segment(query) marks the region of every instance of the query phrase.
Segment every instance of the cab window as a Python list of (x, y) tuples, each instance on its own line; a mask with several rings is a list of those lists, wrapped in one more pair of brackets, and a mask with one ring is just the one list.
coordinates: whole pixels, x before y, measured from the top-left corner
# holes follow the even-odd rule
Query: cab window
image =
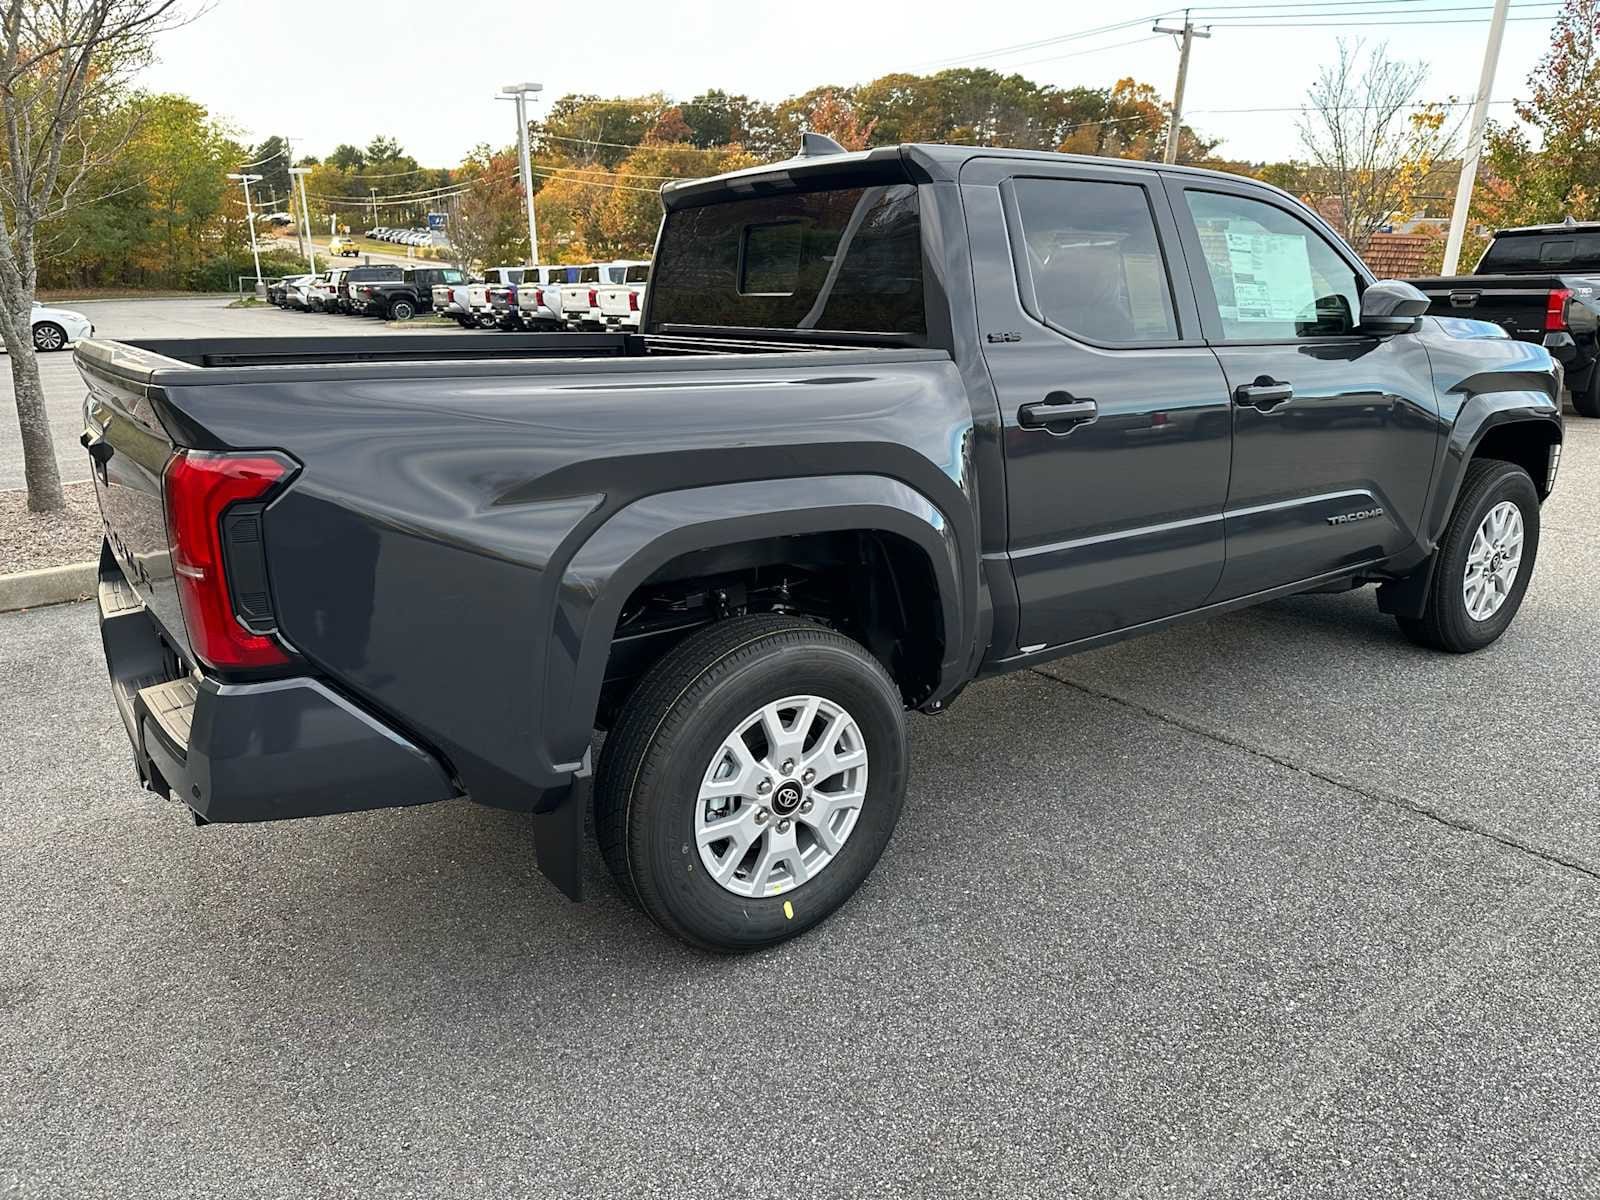
[(1359, 321), (1361, 280), (1346, 260), (1310, 224), (1274, 205), (1236, 195), (1190, 190), (1184, 194), (1199, 237), (1205, 278), (1196, 282), (1210, 285), (1226, 341), (1271, 341), (1346, 335), (1354, 332)]
[(1080, 180), (1025, 178), (1013, 182), (1032, 286), (1040, 316), (1050, 325), (1092, 341), (1111, 344), (1171, 340), (1178, 336), (1169, 284), (1145, 187), (1141, 185)]

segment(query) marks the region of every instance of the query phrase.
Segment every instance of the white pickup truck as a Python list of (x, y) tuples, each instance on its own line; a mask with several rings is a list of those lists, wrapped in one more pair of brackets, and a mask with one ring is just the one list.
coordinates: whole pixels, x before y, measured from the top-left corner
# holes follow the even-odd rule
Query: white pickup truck
[(476, 325), (486, 328), (491, 328), (498, 324), (500, 317), (493, 309), (489, 296), (489, 288), (520, 283), (525, 271), (524, 267), (501, 266), (487, 269), (483, 281), (469, 285), (467, 289), (467, 308)]
[(598, 292), (598, 309), (603, 324), (607, 330), (639, 329), (642, 308), (650, 271), (649, 263), (635, 263), (625, 267), (623, 283), (601, 287)]
[(561, 327), (561, 285), (575, 280), (579, 268), (562, 266), (537, 266), (527, 270), (522, 284), (515, 289), (516, 316), (521, 327), (535, 330)]
[(603, 264), (591, 264), (579, 268), (577, 281), (560, 286), (561, 320), (563, 326), (570, 329), (600, 329), (604, 325), (599, 310), (599, 290), (601, 286), (622, 284), (627, 267), (646, 264), (631, 260), (622, 260)]
[(456, 320), (463, 328), (473, 329), (478, 327), (478, 323), (469, 306), (469, 289), (476, 280), (469, 280), (469, 283), (449, 284), (439, 283), (432, 286), (432, 303), (434, 311), (450, 319)]
[(338, 287), (347, 269), (334, 268), (320, 275), (308, 295), (308, 306), (314, 311), (336, 312), (337, 308)]

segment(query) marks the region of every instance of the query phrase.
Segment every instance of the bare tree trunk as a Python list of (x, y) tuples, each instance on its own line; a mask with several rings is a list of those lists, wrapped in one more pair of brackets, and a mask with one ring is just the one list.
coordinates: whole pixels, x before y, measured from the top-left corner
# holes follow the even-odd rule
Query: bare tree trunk
[(3, 331), (11, 368), (14, 394), (21, 436), (29, 509), (38, 512), (56, 511), (64, 507), (65, 502), (36, 355), (32, 342), (30, 325), (25, 335), (18, 338), (9, 327)]

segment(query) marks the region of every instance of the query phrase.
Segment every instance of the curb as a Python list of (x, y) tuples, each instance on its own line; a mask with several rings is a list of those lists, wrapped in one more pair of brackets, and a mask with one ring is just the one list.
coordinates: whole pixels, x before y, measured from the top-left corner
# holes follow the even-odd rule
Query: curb
[(94, 560), (10, 574), (0, 575), (0, 612), (47, 606), (85, 599), (95, 594), (98, 584), (98, 565)]

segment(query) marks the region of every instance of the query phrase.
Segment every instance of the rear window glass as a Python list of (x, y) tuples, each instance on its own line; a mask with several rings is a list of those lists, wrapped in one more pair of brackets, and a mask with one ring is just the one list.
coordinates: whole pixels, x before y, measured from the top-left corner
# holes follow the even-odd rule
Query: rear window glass
[(1517, 235), (1495, 237), (1476, 270), (1483, 274), (1498, 273), (1537, 272), (1554, 268), (1592, 270), (1600, 269), (1600, 233), (1581, 234)]
[(784, 194), (712, 204), (668, 213), (650, 280), (653, 320), (658, 323), (759, 329), (830, 330), (921, 335), (926, 334), (918, 196), (914, 185), (897, 184)]
[(648, 281), (650, 268), (648, 264), (635, 264), (626, 268), (623, 283), (644, 283)]
[(600, 281), (600, 270), (598, 266), (588, 266), (580, 269), (578, 273), (577, 282), (587, 283)]

